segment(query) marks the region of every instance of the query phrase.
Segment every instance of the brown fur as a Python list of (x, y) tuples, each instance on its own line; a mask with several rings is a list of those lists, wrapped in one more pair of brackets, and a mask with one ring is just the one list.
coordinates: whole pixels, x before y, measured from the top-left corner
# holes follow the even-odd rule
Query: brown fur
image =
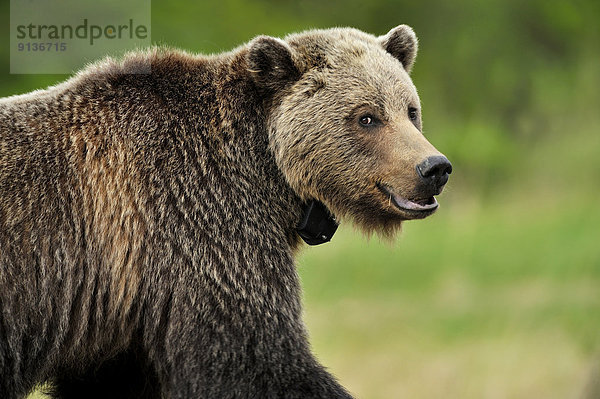
[[(343, 29), (311, 32), (311, 35), (292, 35), (286, 40), (298, 56), (296, 61), (303, 78), (282, 96), (281, 105), (271, 113), (271, 144), (279, 167), (296, 193), (303, 199), (316, 198), (321, 201), (339, 218), (352, 220), (367, 232), (375, 230), (386, 236), (391, 236), (409, 216), (396, 208), (376, 186), (377, 181), (388, 184), (405, 197), (418, 198), (418, 177), (414, 166), (427, 157), (441, 154), (421, 134), (420, 102), (416, 90), (407, 73), (397, 61), (396, 54), (387, 53), (380, 43), (390, 43), (390, 37), (411, 43), (409, 57), (402, 60), (412, 67), (417, 46), (415, 36), (410, 28), (402, 26), (377, 39), (360, 31)], [(377, 114), (384, 123), (380, 129), (368, 131), (359, 127), (355, 121), (361, 113)], [(412, 124), (405, 111), (409, 105), (419, 109), (419, 120)]]
[[(130, 54), (121, 63), (109, 59), (87, 68), (69, 81), (48, 89), (0, 100), (0, 398), (22, 398), (35, 384), (51, 380), (55, 397), (272, 398), (350, 398), (349, 394), (322, 368), (311, 354), (301, 318), (300, 287), (292, 258), (300, 243), (296, 229), (305, 200), (320, 199), (337, 217), (352, 219), (367, 230), (394, 231), (409, 216), (376, 187), (381, 181), (408, 198), (421, 196), (414, 164), (437, 152), (420, 134), (420, 123), (407, 120), (406, 105), (419, 106), (417, 94), (407, 73), (414, 61), (417, 41), (409, 27), (401, 26), (378, 38), (350, 29), (310, 31), (281, 40), (262, 36), (230, 53), (209, 57), (162, 49)], [(385, 124), (369, 131), (355, 123), (360, 112), (377, 113)], [(149, 61), (152, 67), (151, 74), (135, 74)]]

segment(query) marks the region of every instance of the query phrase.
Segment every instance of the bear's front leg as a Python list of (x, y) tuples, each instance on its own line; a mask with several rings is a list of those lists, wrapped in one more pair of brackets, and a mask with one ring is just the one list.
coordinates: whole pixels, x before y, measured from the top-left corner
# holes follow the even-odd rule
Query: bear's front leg
[(240, 399), (245, 398), (268, 399), (353, 398), (319, 363), (311, 353), (301, 322), (292, 315), (285, 313), (282, 308), (271, 307), (259, 313), (254, 313), (247, 304), (240, 304), (234, 309), (219, 305), (221, 299), (213, 296), (199, 303), (190, 297), (173, 300), (163, 347), (163, 351), (154, 351), (156, 368), (164, 385), (164, 396), (170, 398)]
[(352, 399), (351, 395), (306, 352), (288, 353), (271, 353), (267, 356), (256, 353), (256, 348), (248, 347), (244, 353), (236, 353), (240, 349), (237, 345), (226, 347), (222, 345), (207, 347), (198, 344), (191, 348), (188, 341), (172, 340), (173, 345), (180, 347), (172, 350), (172, 356), (166, 364), (167, 377), (166, 398), (179, 398), (234, 399), (241, 398), (272, 399), (333, 399), (337, 398)]

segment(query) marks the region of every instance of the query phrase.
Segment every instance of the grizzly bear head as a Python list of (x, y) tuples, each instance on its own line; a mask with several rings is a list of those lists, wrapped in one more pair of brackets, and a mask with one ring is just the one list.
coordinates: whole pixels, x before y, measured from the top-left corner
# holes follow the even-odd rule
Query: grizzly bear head
[(367, 232), (375, 230), (386, 235), (392, 234), (404, 220), (423, 218), (433, 213), (439, 207), (434, 195), (440, 194), (452, 170), (450, 162), (429, 143), (422, 133), (421, 108), (417, 91), (409, 75), (416, 57), (418, 45), (416, 36), (410, 26), (400, 25), (383, 36), (375, 37), (354, 29), (342, 28), (315, 30), (289, 36), (283, 40), (262, 36), (250, 42), (247, 55), (248, 68), (257, 86), (269, 100), (268, 127), (270, 148), (280, 169), (291, 188), (303, 199), (320, 201), (339, 219), (350, 218)]

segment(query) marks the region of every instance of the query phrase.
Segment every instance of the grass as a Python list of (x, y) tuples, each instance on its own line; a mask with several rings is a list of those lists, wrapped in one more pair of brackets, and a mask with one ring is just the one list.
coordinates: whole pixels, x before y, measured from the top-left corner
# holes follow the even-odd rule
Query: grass
[(374, 239), (368, 241), (350, 229), (343, 229), (330, 245), (307, 250), (300, 261), (300, 270), (304, 283), (307, 321), (316, 353), (358, 398), (577, 398), (582, 394), (600, 349), (600, 295), (597, 288), (600, 284), (600, 251), (598, 245), (600, 214), (591, 198), (571, 208), (568, 196), (556, 195), (532, 206), (522, 194), (500, 195), (489, 202), (461, 197), (452, 191), (442, 201), (440, 213), (427, 220), (407, 223), (398, 242), (391, 247)]

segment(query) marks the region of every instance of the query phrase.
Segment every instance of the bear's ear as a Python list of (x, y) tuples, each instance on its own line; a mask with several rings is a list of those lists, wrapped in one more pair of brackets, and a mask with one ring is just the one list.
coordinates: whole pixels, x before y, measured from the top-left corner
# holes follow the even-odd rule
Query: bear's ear
[(382, 35), (378, 39), (384, 49), (400, 61), (407, 72), (410, 73), (416, 57), (418, 48), (418, 43), (417, 38), (412, 28), (406, 25), (400, 25), (390, 30), (386, 35)]
[(287, 43), (279, 39), (266, 36), (260, 36), (250, 41), (247, 57), (248, 70), (251, 74), (259, 87), (268, 91), (277, 91), (292, 83), (300, 78), (300, 73), (292, 58), (292, 50)]

